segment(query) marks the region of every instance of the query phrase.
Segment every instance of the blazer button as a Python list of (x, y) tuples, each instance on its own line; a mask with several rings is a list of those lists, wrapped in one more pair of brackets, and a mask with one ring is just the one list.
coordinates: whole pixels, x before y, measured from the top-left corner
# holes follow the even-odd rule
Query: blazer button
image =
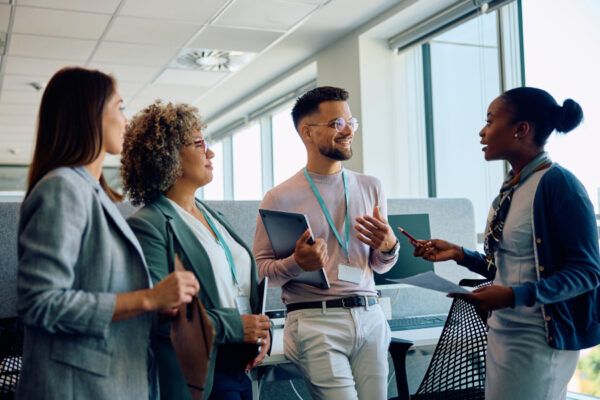
[(541, 265), (539, 265), (538, 268), (540, 272), (543, 272), (544, 271), (544, 267)]
[(546, 315), (544, 319), (547, 321), (550, 321), (552, 319), (551, 316), (547, 315)]
[(536, 242), (537, 244), (541, 244), (541, 238), (536, 238)]
[(553, 337), (551, 336), (549, 336), (547, 340), (549, 342), (553, 341)]

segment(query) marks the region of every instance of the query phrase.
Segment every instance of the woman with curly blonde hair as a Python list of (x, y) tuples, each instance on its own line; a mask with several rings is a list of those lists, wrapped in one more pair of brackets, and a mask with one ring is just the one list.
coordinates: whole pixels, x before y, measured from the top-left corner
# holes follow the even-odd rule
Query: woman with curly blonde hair
[[(270, 347), (270, 322), (266, 316), (252, 314), (260, 309), (255, 261), (249, 249), (225, 220), (223, 216), (195, 198), (196, 190), (211, 182), (213, 175), (212, 161), (214, 154), (208, 147), (202, 132), (204, 126), (196, 108), (183, 104), (165, 104), (157, 101), (134, 116), (129, 125), (125, 137), (121, 170), (125, 192), (134, 204), (144, 204), (143, 208), (129, 218), (128, 222), (140, 241), (153, 280), (158, 281), (168, 274), (173, 262), (174, 254), (178, 255), (185, 267), (196, 275), (201, 285), (200, 297), (215, 330), (215, 347), (211, 356), (204, 397), (214, 399), (252, 399), (251, 384), (246, 372), (262, 361)], [(191, 395), (179, 366), (169, 337), (170, 322), (162, 322), (153, 341), (153, 347), (157, 357), (161, 397), (169, 399), (189, 399)]]

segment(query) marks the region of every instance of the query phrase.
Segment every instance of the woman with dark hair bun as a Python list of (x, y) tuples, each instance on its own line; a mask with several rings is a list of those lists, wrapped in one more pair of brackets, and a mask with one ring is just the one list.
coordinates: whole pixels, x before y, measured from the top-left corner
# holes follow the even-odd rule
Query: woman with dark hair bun
[(59, 70), (49, 81), (41, 100), (35, 149), (30, 170), (27, 194), (21, 206), (18, 242), (17, 309), (24, 326), (23, 362), (17, 393), (19, 399), (147, 399), (159, 394), (149, 389), (149, 383), (157, 380), (150, 375), (149, 342), (152, 311), (169, 313), (183, 303), (189, 303), (200, 286), (191, 272), (174, 272), (153, 287), (140, 244), (114, 204), (120, 198), (106, 183), (102, 175), (102, 164), (106, 155), (120, 153), (127, 120), (122, 112), (122, 101), (113, 78), (99, 71), (75, 67)]
[(576, 367), (580, 350), (600, 344), (600, 258), (594, 209), (582, 184), (566, 169), (551, 161), (544, 149), (548, 137), (555, 130), (564, 134), (578, 126), (583, 117), (582, 109), (574, 100), (566, 99), (561, 107), (547, 91), (535, 88), (523, 87), (507, 91), (492, 102), (488, 108), (487, 122), (480, 134), (485, 160), (505, 160), (513, 167), (492, 204), (485, 233), (485, 255), (439, 239), (414, 242), (416, 255), (431, 261), (453, 260), (472, 271), (493, 280), (493, 285), (459, 296), (487, 311), (494, 311), (489, 319), (488, 344), (486, 360), (486, 400), (565, 400), (567, 384)]

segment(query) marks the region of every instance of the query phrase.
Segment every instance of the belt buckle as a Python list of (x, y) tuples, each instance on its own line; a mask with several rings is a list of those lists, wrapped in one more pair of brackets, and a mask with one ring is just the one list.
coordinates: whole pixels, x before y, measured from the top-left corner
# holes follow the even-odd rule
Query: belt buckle
[(352, 297), (348, 298), (342, 298), (342, 307), (346, 309), (349, 309), (355, 307), (354, 305), (346, 305), (346, 300), (354, 300), (354, 298), (350, 298)]

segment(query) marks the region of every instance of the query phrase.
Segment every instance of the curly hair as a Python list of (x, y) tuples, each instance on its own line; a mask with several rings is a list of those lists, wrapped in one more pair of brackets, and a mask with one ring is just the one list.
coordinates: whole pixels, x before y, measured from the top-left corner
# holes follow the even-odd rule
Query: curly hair
[(124, 140), (121, 162), (121, 173), (124, 191), (134, 205), (149, 204), (170, 189), (182, 173), (180, 154), (182, 148), (193, 143), (193, 133), (202, 130), (205, 126), (196, 108), (186, 104), (163, 103), (159, 100), (136, 114), (128, 124)]

